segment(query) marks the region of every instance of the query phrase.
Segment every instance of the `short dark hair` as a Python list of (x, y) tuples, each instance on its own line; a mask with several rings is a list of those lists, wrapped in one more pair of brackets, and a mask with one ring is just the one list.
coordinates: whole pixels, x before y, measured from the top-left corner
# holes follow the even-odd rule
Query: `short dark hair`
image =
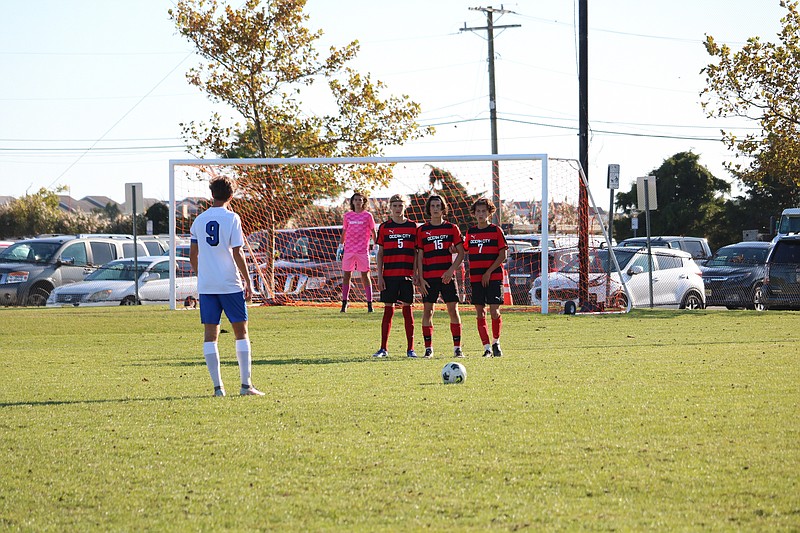
[(496, 212), (496, 207), (490, 199), (483, 197), (478, 199), (472, 204), (470, 208), (470, 212), (474, 215), (476, 211), (477, 207), (482, 205), (486, 207), (490, 216)]
[(234, 179), (228, 176), (218, 176), (211, 179), (209, 185), (213, 199), (217, 201), (227, 201), (232, 198), (237, 187)]
[(361, 196), (363, 199), (365, 204), (364, 207), (366, 208), (367, 195), (366, 194), (359, 191), (355, 191), (351, 197), (349, 203), (350, 203), (350, 207), (352, 211), (355, 211), (354, 200), (357, 196)]
[(393, 194), (389, 200), (390, 207), (392, 203), (399, 202), (403, 203), (404, 207), (406, 204), (406, 200), (404, 196), (400, 194)]
[(448, 213), (448, 204), (442, 196), (438, 195), (430, 195), (426, 201), (425, 206), (425, 212), (427, 216), (431, 216), (430, 209), (430, 205), (433, 200), (439, 200), (442, 205), (442, 214), (445, 215)]

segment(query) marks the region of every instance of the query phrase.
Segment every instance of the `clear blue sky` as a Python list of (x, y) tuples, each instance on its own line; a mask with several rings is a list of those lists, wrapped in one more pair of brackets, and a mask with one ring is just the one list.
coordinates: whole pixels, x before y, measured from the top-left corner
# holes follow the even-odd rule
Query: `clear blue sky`
[[(182, 148), (179, 122), (205, 119), (213, 108), (201, 93), (187, 83), (184, 74), (197, 59), (188, 43), (177, 35), (166, 11), (174, 4), (169, 0), (34, 0), (27, 2), (3, 2), (0, 37), (0, 195), (20, 196), (43, 187), (68, 186), (71, 196), (106, 195), (122, 203), (126, 182), (143, 182), (145, 196), (167, 199), (168, 159), (189, 157)], [(590, 176), (595, 194), (605, 199), (605, 176), (608, 163), (620, 163), (624, 189), (638, 176), (646, 174), (676, 152), (693, 149), (716, 176), (728, 178), (721, 163), (733, 157), (718, 140), (721, 126), (743, 132), (755, 125), (739, 120), (715, 121), (705, 118), (698, 101), (704, 78), (699, 71), (709, 60), (702, 43), (706, 33), (738, 49), (751, 35), (775, 41), (783, 12), (777, 0), (595, 0), (589, 2)], [(435, 155), (490, 154), (486, 33), (459, 32), (461, 26), (485, 26), (485, 15), (467, 8), (490, 5), (464, 0), (384, 2), (372, 0), (309, 0), (306, 7), (311, 27), (325, 30), (324, 46), (360, 40), (362, 48), (355, 68), (385, 82), (391, 92), (407, 94), (422, 105), (421, 123), (438, 125), (436, 135), (400, 148), (389, 149), (385, 155)], [(514, 13), (495, 20), (496, 24), (522, 24), (495, 35), (500, 153), (545, 153), (559, 157), (578, 157), (577, 0), (525, 0), (502, 4)], [(315, 102), (308, 101), (308, 112), (314, 112)]]

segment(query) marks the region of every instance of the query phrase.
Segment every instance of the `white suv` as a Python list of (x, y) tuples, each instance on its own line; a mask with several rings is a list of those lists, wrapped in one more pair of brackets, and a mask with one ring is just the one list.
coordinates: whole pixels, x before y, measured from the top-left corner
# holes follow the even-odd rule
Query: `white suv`
[[(649, 291), (649, 263), (647, 249), (635, 249), (627, 247), (614, 247), (614, 254), (620, 267), (621, 277), (613, 268), (608, 268), (610, 255), (608, 249), (594, 249), (589, 252), (588, 293), (589, 301), (585, 310), (626, 309), (630, 297), (632, 307), (646, 307), (650, 305)], [(679, 250), (664, 248), (652, 249), (653, 307), (676, 307), (682, 309), (701, 309), (705, 307), (705, 291), (700, 269), (689, 253)], [(559, 271), (548, 274), (549, 302), (562, 304), (565, 313), (572, 313), (578, 310), (579, 261), (577, 257)], [(541, 305), (541, 276), (534, 280), (530, 293), (532, 305)]]

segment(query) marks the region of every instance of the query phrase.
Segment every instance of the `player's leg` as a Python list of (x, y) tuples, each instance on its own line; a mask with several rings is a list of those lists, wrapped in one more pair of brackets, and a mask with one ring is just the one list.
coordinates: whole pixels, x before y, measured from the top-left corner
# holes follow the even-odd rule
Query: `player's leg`
[[(425, 350), (424, 358), (431, 358), (433, 355), (432, 341), (433, 329), (432, 319), (434, 312), (434, 302), (428, 300), (432, 293), (429, 288), (428, 294), (423, 302), (423, 312), (422, 327)], [(435, 296), (439, 296), (437, 292)]]
[[(342, 304), (340, 312), (344, 313), (347, 311), (349, 294), (351, 283), (352, 270), (343, 270), (342, 294), (341, 298)], [(344, 263), (344, 258), (343, 261), (343, 268), (345, 268)]]
[(414, 350), (414, 320), (412, 306), (414, 292), (413, 283), (409, 280), (403, 280), (401, 287), (399, 300), (402, 302), (402, 308), (407, 344), (407, 357), (416, 358), (417, 356)]
[(223, 307), (226, 315), (230, 321), (234, 333), (237, 359), (239, 367), (241, 387), (240, 395), (250, 395), (263, 396), (264, 394), (253, 386), (251, 377), (252, 371), (252, 355), (248, 332), (248, 313), (243, 293), (236, 293), (221, 296)]
[(463, 357), (463, 352), (461, 348), (462, 325), (460, 315), (458, 309), (458, 301), (446, 303), (448, 312), (450, 319), (450, 325), (451, 335), (453, 340), (454, 354), (455, 357)]
[(203, 353), (212, 383), (213, 383), (215, 396), (225, 396), (224, 386), (221, 377), (221, 372), (218, 345), (222, 307), (216, 295), (200, 294), (200, 306), (201, 322), (204, 326), (204, 334)]
[(451, 280), (450, 282), (441, 286), (441, 291), (442, 299), (446, 304), (450, 320), (450, 328), (453, 341), (454, 357), (463, 357), (463, 352), (461, 346), (462, 327), (460, 315), (458, 309), (459, 297), (457, 292), (455, 280)]
[(492, 350), (494, 358), (502, 356), (502, 351), (500, 347), (500, 336), (502, 328), (502, 319), (500, 311), (500, 304), (492, 304), (490, 307), (490, 311), (492, 322)]
[(367, 304), (367, 312), (372, 314), (373, 310), (373, 304), (372, 300), (373, 296), (371, 279), (370, 275), (368, 259), (367, 260), (367, 264), (365, 269), (360, 271), (361, 275), (362, 284)]
[(476, 320), (479, 336), (484, 348), (483, 357), (492, 357), (491, 347), (486, 317), (485, 290), (481, 282), (474, 282), (470, 284), (472, 289), (471, 299), (476, 311)]
[(384, 311), (381, 323), (381, 345), (378, 351), (373, 354), (373, 357), (379, 358), (388, 357), (388, 340), (391, 328), (394, 311), (394, 304), (397, 300), (398, 294), (398, 286), (395, 279), (384, 279), (384, 288), (380, 294), (380, 301), (385, 304)]

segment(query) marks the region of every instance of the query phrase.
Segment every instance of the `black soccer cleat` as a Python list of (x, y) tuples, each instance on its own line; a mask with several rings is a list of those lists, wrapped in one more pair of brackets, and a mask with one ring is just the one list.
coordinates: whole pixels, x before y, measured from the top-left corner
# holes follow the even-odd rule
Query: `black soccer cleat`
[(348, 301), (344, 300), (342, 303), (340, 311), (342, 313), (346, 313), (347, 311), (348, 305)]
[(503, 354), (499, 344), (499, 342), (492, 344), (492, 356), (495, 357), (501, 357)]

